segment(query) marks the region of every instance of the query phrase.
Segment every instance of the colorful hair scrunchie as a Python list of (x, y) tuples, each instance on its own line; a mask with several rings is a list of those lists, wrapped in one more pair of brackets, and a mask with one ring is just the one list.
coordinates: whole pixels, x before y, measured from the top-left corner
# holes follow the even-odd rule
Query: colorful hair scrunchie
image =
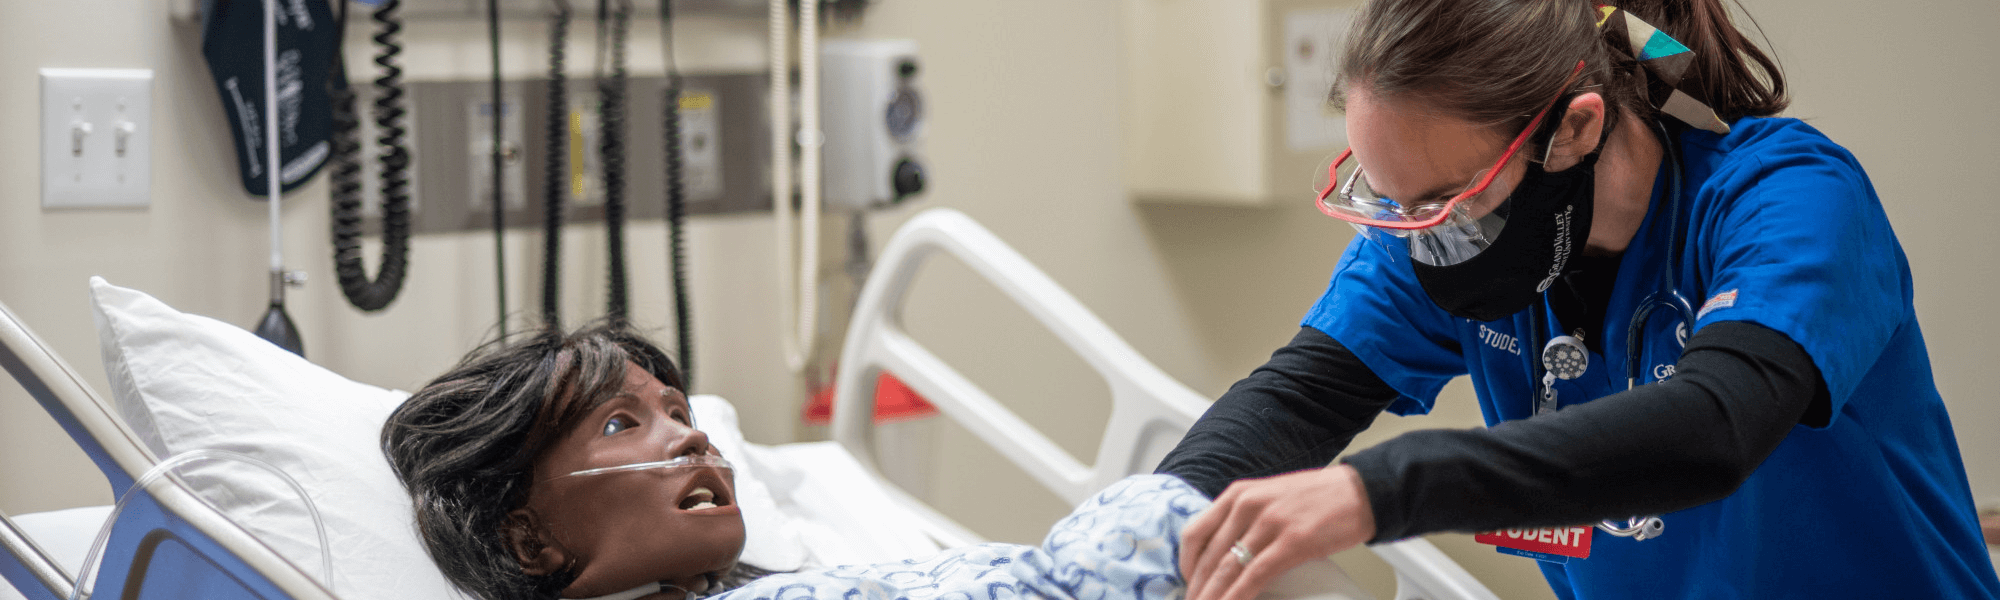
[(1686, 68), (1693, 62), (1694, 54), (1690, 49), (1664, 32), (1647, 23), (1631, 13), (1613, 6), (1599, 5), (1598, 25), (1629, 41), (1629, 54), (1670, 91), (1663, 100), (1657, 92), (1647, 94), (1657, 110), (1692, 126), (1719, 134), (1729, 134), (1730, 126), (1720, 119), (1711, 107), (1678, 88)]

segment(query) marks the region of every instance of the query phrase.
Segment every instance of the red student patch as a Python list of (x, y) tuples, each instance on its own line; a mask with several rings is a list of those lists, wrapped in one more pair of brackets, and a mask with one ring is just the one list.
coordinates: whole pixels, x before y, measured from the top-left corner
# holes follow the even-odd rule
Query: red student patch
[(1476, 542), (1498, 546), (1501, 552), (1529, 557), (1552, 562), (1565, 562), (1570, 558), (1589, 558), (1593, 527), (1587, 526), (1555, 527), (1501, 530), (1478, 534), (1474, 538)]

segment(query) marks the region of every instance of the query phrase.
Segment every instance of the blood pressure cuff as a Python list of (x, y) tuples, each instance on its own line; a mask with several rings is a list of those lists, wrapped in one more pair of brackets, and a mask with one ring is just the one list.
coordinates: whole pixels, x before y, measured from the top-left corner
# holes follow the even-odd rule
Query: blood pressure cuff
[[(327, 84), (339, 47), (339, 28), (334, 21), (328, 3), (322, 0), (270, 0), (276, 7), (278, 121), (280, 158), (278, 171), (283, 192), (304, 184), (324, 165), (330, 154), (331, 108)], [(214, 81), (230, 129), (242, 180), (248, 194), (261, 197), (269, 193), (265, 85), (264, 0), (204, 0), (201, 49)]]

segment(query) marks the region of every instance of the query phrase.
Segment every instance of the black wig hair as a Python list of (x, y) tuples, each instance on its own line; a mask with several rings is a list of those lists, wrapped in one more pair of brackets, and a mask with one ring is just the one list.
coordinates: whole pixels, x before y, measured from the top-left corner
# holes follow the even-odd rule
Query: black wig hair
[(553, 599), (576, 578), (570, 568), (539, 576), (525, 574), (508, 542), (509, 512), (526, 504), (535, 458), (592, 408), (621, 391), (627, 361), (639, 366), (670, 387), (683, 388), (682, 378), (666, 353), (619, 322), (599, 321), (567, 334), (547, 328), (488, 343), (414, 394), (388, 418), (380, 440), (391, 467), (414, 501), (416, 526), (428, 552), (451, 583), (485, 600)]

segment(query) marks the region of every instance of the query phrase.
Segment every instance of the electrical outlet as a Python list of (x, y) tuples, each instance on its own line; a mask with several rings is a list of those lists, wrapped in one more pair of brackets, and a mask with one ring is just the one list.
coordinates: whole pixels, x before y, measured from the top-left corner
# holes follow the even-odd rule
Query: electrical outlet
[(143, 207), (149, 205), (151, 128), (150, 111), (151, 69), (52, 69), (40, 69), (42, 96), (42, 204), (44, 208), (120, 208)]

